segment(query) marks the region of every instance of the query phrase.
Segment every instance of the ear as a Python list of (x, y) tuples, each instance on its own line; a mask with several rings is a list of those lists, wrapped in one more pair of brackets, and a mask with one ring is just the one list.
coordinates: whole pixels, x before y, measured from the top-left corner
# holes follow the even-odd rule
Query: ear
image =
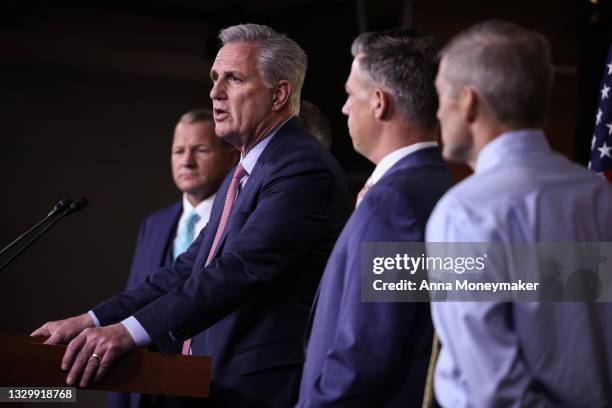
[(272, 101), (272, 111), (277, 112), (283, 110), (289, 101), (289, 97), (292, 91), (291, 84), (286, 80), (280, 80), (278, 82), (273, 90)]
[(380, 88), (375, 88), (372, 97), (372, 109), (373, 107), (375, 117), (380, 120), (384, 120), (388, 118), (390, 114), (391, 108), (391, 103), (390, 96)]
[(477, 92), (472, 88), (468, 86), (462, 88), (459, 99), (459, 106), (464, 119), (467, 123), (471, 123), (475, 122), (479, 114), (480, 106), (481, 101)]

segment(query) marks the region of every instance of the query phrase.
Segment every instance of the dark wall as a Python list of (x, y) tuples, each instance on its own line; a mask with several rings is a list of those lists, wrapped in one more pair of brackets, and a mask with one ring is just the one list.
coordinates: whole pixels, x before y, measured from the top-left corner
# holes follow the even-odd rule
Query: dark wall
[[(125, 282), (140, 221), (148, 213), (179, 198), (170, 177), (169, 150), (174, 125), (180, 114), (192, 107), (209, 104), (209, 66), (216, 52), (216, 31), (221, 27), (242, 22), (256, 22), (270, 25), (298, 41), (308, 53), (310, 65), (302, 96), (318, 105), (330, 117), (334, 130), (333, 152), (345, 170), (355, 192), (374, 166), (353, 152), (341, 108), (345, 98), (343, 86), (350, 69), (350, 44), (358, 31), (357, 1), (232, 1), (198, 6), (193, 2), (144, 2), (62, 2), (11, 2), (0, 9), (0, 177), (2, 184), (0, 247), (5, 245), (44, 215), (59, 198), (86, 196), (91, 204), (83, 212), (66, 219), (1, 274), (4, 291), (0, 299), (2, 333), (28, 333), (47, 320), (81, 313), (121, 289)], [(493, 17), (508, 18), (544, 32), (553, 43), (557, 75), (557, 84), (549, 128), (553, 145), (571, 157), (575, 147), (577, 98), (580, 83), (579, 66), (583, 14), (563, 2), (548, 0), (535, 5), (517, 7), (517, 2), (499, 3), (472, 0), (458, 3), (448, 0), (437, 2), (418, 2), (405, 14), (402, 1), (364, 2), (368, 29), (391, 28), (412, 17), (415, 28), (432, 34), (443, 45), (454, 33), (477, 21)], [(101, 405), (102, 393), (97, 393), (82, 406)], [(457, 177), (465, 176), (469, 171), (455, 167)]]
[[(105, 7), (85, 8), (71, 4), (55, 5), (39, 2), (5, 19), (0, 28), (0, 124), (0, 173), (3, 184), (1, 210), (0, 247), (5, 245), (45, 215), (60, 197), (88, 197), (89, 207), (58, 224), (40, 241), (2, 272), (3, 294), (0, 298), (2, 333), (27, 334), (46, 321), (82, 313), (119, 290), (125, 285), (140, 221), (147, 214), (180, 198), (170, 177), (169, 154), (173, 129), (179, 115), (194, 107), (209, 104), (209, 68), (216, 51), (217, 26), (249, 21), (266, 23), (289, 33), (304, 46), (310, 57), (311, 68), (303, 95), (331, 114), (336, 134), (334, 152), (342, 157), (348, 168), (355, 168), (353, 159), (369, 170), (369, 165), (352, 152), (340, 108), (344, 99), (343, 84), (352, 60), (348, 48), (357, 29), (341, 30), (341, 35), (333, 36), (332, 15), (324, 16), (307, 6), (299, 21), (285, 21), (280, 13), (270, 12), (248, 20), (198, 22), (193, 19)], [(79, 393), (80, 406), (103, 406), (104, 392)], [(340, 4), (333, 14), (353, 25), (354, 17), (352, 10)]]
[(350, 66), (350, 42), (357, 32), (353, 6), (344, 2), (330, 3), (325, 13), (308, 5), (302, 6), (298, 19), (286, 19), (286, 9), (237, 10), (238, 17), (221, 20), (210, 17), (203, 23), (179, 16), (104, 7), (85, 8), (69, 3), (55, 4), (39, 2), (5, 18), (0, 41), (1, 53), (0, 100), (3, 135), (0, 139), (0, 173), (4, 182), (0, 244), (5, 244), (44, 215), (58, 198), (85, 196), (91, 201), (89, 207), (58, 225), (44, 238), (2, 273), (11, 288), (0, 300), (4, 310), (19, 310), (19, 314), (5, 313), (2, 320), (5, 332), (27, 333), (46, 320), (82, 312), (120, 289), (125, 282), (139, 223), (146, 214), (179, 198), (170, 177), (169, 150), (174, 125), (179, 115), (192, 107), (209, 104), (210, 82), (208, 72), (216, 51), (217, 27), (244, 21), (240, 15), (254, 14), (250, 21), (268, 24), (288, 33), (304, 46), (310, 57), (310, 66), (303, 96), (320, 106), (332, 118), (335, 134), (333, 150), (349, 173), (361, 174), (370, 170), (372, 166), (352, 151), (344, 119), (340, 112), (344, 97), (343, 85)]

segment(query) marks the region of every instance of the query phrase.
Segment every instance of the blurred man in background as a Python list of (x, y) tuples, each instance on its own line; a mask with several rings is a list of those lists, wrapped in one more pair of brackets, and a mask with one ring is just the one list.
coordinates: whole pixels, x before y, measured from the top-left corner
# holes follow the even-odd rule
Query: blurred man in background
[(320, 141), (327, 150), (330, 150), (333, 138), (332, 126), (326, 115), (314, 104), (306, 100), (301, 100), (300, 112), (298, 117), (302, 122), (307, 130)]
[[(126, 289), (132, 289), (144, 281), (149, 274), (162, 267), (170, 266), (175, 259), (186, 250), (208, 222), (216, 193), (226, 175), (235, 165), (239, 157), (239, 152), (230, 144), (216, 136), (212, 110), (205, 108), (196, 108), (182, 115), (175, 128), (171, 151), (171, 167), (174, 183), (182, 193), (182, 200), (148, 215), (141, 225)], [(165, 397), (148, 395), (120, 393), (110, 393), (109, 398), (109, 407), (117, 408), (145, 406), (149, 403), (156, 403)], [(180, 353), (181, 349), (177, 346), (174, 351)]]

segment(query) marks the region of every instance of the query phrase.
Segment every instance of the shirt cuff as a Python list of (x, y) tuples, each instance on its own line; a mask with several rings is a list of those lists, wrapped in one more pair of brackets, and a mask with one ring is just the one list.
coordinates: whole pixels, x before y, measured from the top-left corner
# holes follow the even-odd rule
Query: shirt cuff
[(142, 347), (147, 346), (152, 343), (151, 338), (143, 327), (134, 316), (130, 316), (121, 322), (125, 327), (131, 336), (135, 343), (136, 347)]
[(88, 313), (92, 319), (96, 327), (100, 327), (100, 323), (94, 312), (91, 309)]

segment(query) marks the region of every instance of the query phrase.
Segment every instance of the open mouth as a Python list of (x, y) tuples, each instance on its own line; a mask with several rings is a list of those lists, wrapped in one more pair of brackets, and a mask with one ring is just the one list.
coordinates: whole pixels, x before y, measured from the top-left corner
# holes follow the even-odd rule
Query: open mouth
[(229, 113), (226, 111), (222, 109), (218, 109), (216, 108), (213, 110), (214, 114), (214, 118), (215, 122), (217, 122), (222, 121), (228, 117), (229, 117)]

